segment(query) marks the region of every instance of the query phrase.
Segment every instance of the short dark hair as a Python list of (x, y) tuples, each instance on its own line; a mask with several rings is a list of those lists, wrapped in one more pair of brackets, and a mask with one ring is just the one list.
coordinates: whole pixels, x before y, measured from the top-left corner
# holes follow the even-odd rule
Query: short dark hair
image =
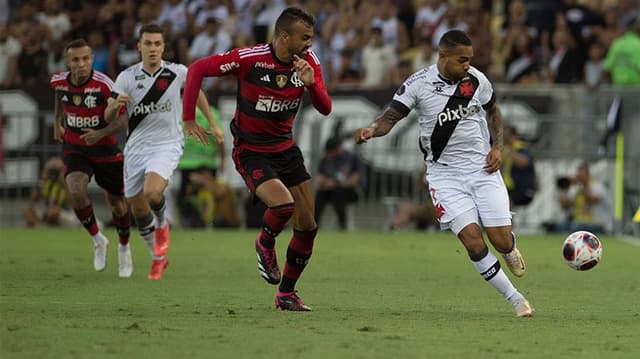
[(439, 42), (439, 49), (450, 50), (460, 45), (465, 46), (471, 46), (472, 44), (471, 40), (466, 33), (460, 30), (450, 30), (445, 33), (441, 38)]
[(276, 36), (282, 32), (286, 32), (288, 33), (291, 29), (292, 24), (298, 21), (302, 21), (309, 26), (314, 27), (315, 25), (315, 18), (311, 15), (304, 11), (298, 8), (294, 7), (289, 7), (284, 10), (279, 16), (276, 21), (275, 28), (275, 34)]
[(79, 38), (81, 39), (75, 39), (71, 41), (66, 45), (65, 50), (66, 51), (68, 51), (70, 49), (80, 48), (85, 47), (89, 47), (88, 42), (87, 44), (86, 40)]
[(164, 39), (164, 32), (162, 27), (155, 23), (147, 23), (149, 24), (142, 25), (139, 31), (139, 38), (142, 38), (143, 33), (157, 33), (161, 34)]

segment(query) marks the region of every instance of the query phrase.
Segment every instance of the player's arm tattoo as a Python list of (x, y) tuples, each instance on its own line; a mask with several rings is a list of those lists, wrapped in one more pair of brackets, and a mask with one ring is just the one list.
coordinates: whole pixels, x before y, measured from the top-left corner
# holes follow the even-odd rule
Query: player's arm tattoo
[(373, 137), (378, 137), (386, 135), (395, 125), (399, 121), (404, 117), (400, 112), (393, 108), (389, 106), (382, 115), (375, 120), (369, 127), (374, 128)]
[(490, 131), (492, 142), (492, 146), (498, 148), (502, 150), (504, 145), (503, 132), (503, 120), (502, 115), (496, 103), (494, 103), (487, 111), (487, 118), (488, 126)]

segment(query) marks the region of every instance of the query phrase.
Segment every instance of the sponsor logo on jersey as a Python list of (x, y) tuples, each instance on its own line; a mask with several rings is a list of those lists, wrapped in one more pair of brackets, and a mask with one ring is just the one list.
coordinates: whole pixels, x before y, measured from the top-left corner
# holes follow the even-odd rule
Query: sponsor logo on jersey
[(468, 107), (464, 107), (459, 104), (457, 109), (452, 109), (448, 108), (444, 111), (437, 114), (438, 123), (441, 127), (445, 122), (460, 120), (465, 119), (474, 114), (480, 112), (480, 106), (475, 105)]
[(54, 90), (67, 91), (68, 91), (68, 86), (64, 85), (56, 85), (54, 88)]
[(433, 93), (439, 93), (443, 92), (443, 88), (447, 85), (444, 82), (440, 81), (436, 81), (432, 82), (432, 84), (434, 87)]
[(87, 95), (85, 98), (84, 102), (85, 106), (89, 108), (93, 108), (97, 106), (97, 97), (91, 95)]
[(277, 74), (275, 80), (278, 87), (282, 88), (287, 85), (288, 80), (288, 76), (287, 76), (283, 74)]
[[(168, 88), (169, 84), (169, 82), (165, 79), (157, 79), (155, 83), (155, 87), (162, 91), (166, 90)], [(161, 75), (162, 77), (162, 74)]]
[(172, 107), (170, 101), (165, 101), (167, 102), (161, 103), (152, 102), (148, 104), (138, 104), (134, 109), (133, 114), (134, 116), (139, 115), (145, 115), (153, 113), (164, 112), (170, 112)]
[(94, 93), (103, 91), (100, 89), (102, 88), (97, 87), (88, 87), (84, 89), (84, 93)]
[(67, 96), (65, 95), (63, 95), (61, 99), (62, 102), (68, 102), (69, 100)]
[(396, 95), (400, 96), (400, 95), (404, 94), (406, 90), (406, 86), (404, 84), (400, 86), (396, 92)]
[(78, 116), (72, 113), (68, 113), (66, 119), (68, 127), (79, 128), (90, 128), (97, 127), (100, 123), (100, 119), (98, 115), (88, 116)]
[(474, 85), (469, 81), (464, 81), (460, 83), (459, 88), (460, 93), (465, 97), (468, 97), (474, 94), (475, 90)]
[(263, 61), (259, 61), (254, 64), (254, 67), (258, 68), (262, 68), (273, 69), (275, 68), (275, 64), (271, 63), (261, 62)]
[(292, 110), (298, 108), (301, 100), (299, 98), (291, 100), (289, 99), (282, 100), (278, 99), (260, 97), (257, 102), (255, 109), (259, 111), (266, 112), (278, 112)]
[(219, 68), (222, 73), (225, 73), (230, 71), (236, 68), (239, 68), (240, 65), (238, 63), (234, 62), (230, 62), (230, 63), (221, 64)]
[(136, 76), (135, 77), (136, 82), (138, 80), (143, 80), (145, 79), (145, 75), (138, 75)]
[(263, 82), (269, 82), (271, 81), (269, 75), (267, 74), (265, 75), (264, 76), (260, 78)]
[(301, 87), (305, 85), (304, 84), (299, 78), (297, 74), (297, 72), (294, 72), (291, 78), (291, 81), (293, 85), (297, 87)]

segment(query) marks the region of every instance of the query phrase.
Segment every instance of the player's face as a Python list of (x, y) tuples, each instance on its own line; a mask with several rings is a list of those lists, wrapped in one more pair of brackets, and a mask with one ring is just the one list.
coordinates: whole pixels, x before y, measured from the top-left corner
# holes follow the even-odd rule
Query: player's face
[(151, 65), (155, 65), (159, 63), (162, 59), (165, 44), (164, 43), (163, 35), (159, 33), (148, 33), (144, 32), (139, 41), (138, 45), (141, 55), (143, 63)]
[(470, 66), (470, 62), (474, 54), (472, 46), (461, 46), (457, 46), (453, 49), (445, 53), (443, 57), (444, 63), (444, 71), (443, 75), (448, 79), (455, 82), (459, 81), (466, 76)]
[(89, 76), (91, 72), (93, 64), (93, 55), (91, 49), (87, 46), (77, 48), (71, 48), (67, 50), (67, 55), (66, 59), (67, 65), (72, 75), (77, 78), (85, 78)]
[(292, 58), (294, 54), (302, 58), (305, 58), (307, 52), (312, 45), (312, 40), (314, 33), (313, 27), (309, 25), (302, 21), (298, 21), (293, 23), (291, 27), (291, 31), (287, 35), (287, 44), (288, 52), (291, 54)]

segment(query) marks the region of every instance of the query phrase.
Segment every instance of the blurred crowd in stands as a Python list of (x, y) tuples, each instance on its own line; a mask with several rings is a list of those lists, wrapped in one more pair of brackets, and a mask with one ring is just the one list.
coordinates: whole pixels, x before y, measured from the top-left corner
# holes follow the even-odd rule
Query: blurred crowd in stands
[[(313, 49), (322, 61), (325, 79), (330, 90), (346, 88), (370, 89), (395, 87), (409, 75), (437, 60), (436, 48), (440, 35), (453, 27), (467, 31), (474, 42), (475, 54), (472, 64), (491, 76), (492, 81), (525, 84), (556, 83), (582, 83), (593, 88), (608, 80), (603, 61), (613, 42), (635, 26), (640, 29), (640, 6), (637, 0), (323, 0), (0, 0), (0, 88), (10, 88), (47, 82), (51, 73), (65, 69), (64, 46), (72, 39), (81, 37), (88, 40), (95, 52), (95, 68), (114, 78), (120, 71), (139, 60), (136, 44), (137, 31), (143, 23), (156, 22), (166, 29), (166, 60), (188, 64), (205, 55), (224, 52), (234, 47), (270, 41), (276, 16), (287, 6), (307, 8), (317, 19)], [(205, 84), (208, 89), (234, 88), (235, 82), (216, 79)]]

